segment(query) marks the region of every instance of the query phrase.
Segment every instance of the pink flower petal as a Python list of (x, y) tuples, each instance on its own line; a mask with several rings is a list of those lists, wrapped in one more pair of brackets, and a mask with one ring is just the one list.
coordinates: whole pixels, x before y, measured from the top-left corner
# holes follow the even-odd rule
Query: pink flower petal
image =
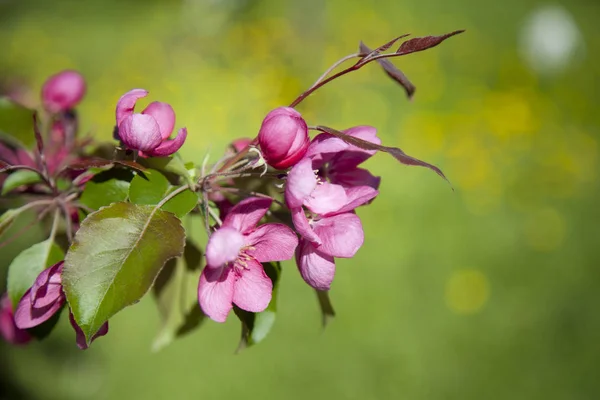
[(252, 258), (246, 261), (246, 267), (239, 273), (239, 277), (234, 284), (233, 302), (242, 309), (251, 312), (261, 312), (266, 309), (270, 302), (273, 288), (271, 279), (265, 273), (262, 265), (256, 260)]
[(120, 126), (125, 117), (132, 115), (134, 110), (135, 105), (138, 99), (142, 98), (148, 95), (148, 91), (141, 89), (133, 89), (122, 96), (118, 101), (116, 109), (116, 118), (117, 126)]
[(41, 309), (49, 306), (53, 304), (63, 296), (61, 281), (61, 277), (63, 262), (62, 261), (44, 270), (39, 274), (31, 288), (31, 303), (32, 307)]
[(167, 140), (173, 131), (175, 124), (176, 117), (173, 108), (167, 103), (156, 101), (154, 101), (147, 106), (142, 112), (142, 114), (150, 115), (155, 119), (159, 126), (162, 139)]
[(301, 240), (296, 253), (296, 263), (303, 279), (312, 287), (319, 290), (329, 290), (335, 274), (335, 265), (334, 258), (330, 256), (321, 253), (309, 242), (305, 240)]
[(161, 144), (162, 140), (158, 124), (152, 116), (140, 114), (133, 114), (124, 118), (118, 129), (119, 136), (127, 148), (134, 150), (139, 150), (143, 152), (148, 153)]
[(272, 199), (264, 198), (252, 197), (243, 200), (232, 208), (224, 219), (222, 227), (230, 227), (239, 231), (240, 232), (245, 234), (254, 228), (267, 212), (272, 203)]
[(173, 140), (166, 140), (161, 143), (154, 150), (150, 150), (149, 153), (150, 155), (158, 157), (165, 157), (173, 154), (179, 150), (183, 145), (186, 139), (187, 135), (187, 128), (180, 128), (177, 135)]
[[(69, 320), (76, 334), (76, 341), (77, 345), (81, 350), (85, 350), (89, 347), (86, 341), (85, 335), (82, 330), (76, 322), (73, 315), (71, 311), (69, 311)], [(109, 326), (107, 320), (100, 328), (92, 337), (91, 342), (92, 342), (99, 337), (104, 336), (108, 333)]]
[(313, 139), (305, 155), (305, 157), (312, 159), (315, 166), (319, 167), (333, 158), (335, 154), (344, 151), (350, 146), (341, 139), (327, 133), (321, 133)]
[(232, 308), (233, 294), (234, 293), (235, 273), (231, 267), (225, 267), (223, 268), (204, 268), (199, 280), (198, 293), (198, 299), (201, 308), (206, 315), (217, 322), (225, 322), (228, 315)]
[(51, 113), (55, 113), (65, 111), (74, 107), (79, 103), (85, 94), (86, 88), (86, 84), (82, 75), (76, 71), (70, 70), (66, 70), (52, 76), (43, 84), (41, 96), (44, 108)]
[(317, 214), (325, 214), (333, 212), (341, 208), (347, 203), (346, 192), (342, 186), (325, 182), (320, 183), (305, 201), (304, 204), (308, 209)]
[(292, 218), (292, 221), (296, 230), (302, 237), (316, 245), (320, 245), (322, 243), (320, 238), (314, 231), (311, 226), (305, 214), (304, 210), (301, 207), (290, 210)]
[[(376, 150), (365, 150), (353, 145), (349, 145), (345, 151), (339, 153), (331, 160), (332, 166), (335, 165), (335, 168), (339, 170), (347, 170), (355, 167), (369, 158), (376, 153)], [(377, 136), (377, 132), (376, 128), (369, 126), (358, 126), (346, 130), (343, 132), (349, 135), (355, 137), (377, 144), (381, 144), (381, 140)]]
[(0, 336), (7, 342), (14, 345), (21, 345), (29, 342), (32, 338), (26, 330), (19, 329), (15, 324), (11, 302), (6, 292), (0, 300)]
[(374, 189), (378, 189), (380, 184), (381, 178), (372, 175), (368, 170), (360, 168), (354, 168), (347, 170), (329, 169), (328, 176), (332, 183), (339, 184), (345, 186), (369, 186)]
[(226, 263), (235, 261), (238, 257), (241, 249), (245, 244), (244, 236), (238, 231), (230, 227), (222, 227), (212, 234), (209, 239), (206, 248), (207, 265), (211, 268), (218, 268), (222, 266)]
[(317, 180), (312, 167), (312, 161), (308, 157), (299, 162), (292, 168), (288, 174), (285, 192), (285, 199), (287, 206), (291, 209), (301, 207), (304, 202), (317, 186)]
[(330, 214), (340, 214), (348, 212), (353, 210), (356, 208), (369, 202), (376, 197), (379, 193), (378, 191), (369, 186), (358, 186), (354, 187), (349, 187), (345, 188), (346, 194), (346, 203), (343, 207)]
[(348, 258), (353, 257), (364, 242), (364, 234), (359, 217), (352, 213), (345, 213), (337, 215), (323, 218), (314, 223), (314, 231), (322, 241), (322, 245), (318, 247), (319, 252), (335, 257)]
[(41, 324), (49, 319), (57, 312), (61, 309), (64, 304), (65, 300), (64, 296), (62, 296), (53, 303), (46, 307), (42, 308), (34, 308), (31, 304), (31, 288), (24, 295), (20, 301), (14, 315), (16, 326), (21, 329), (27, 329)]
[(292, 258), (296, 247), (298, 243), (298, 239), (296, 235), (290, 228), (285, 225), (276, 223), (268, 223), (260, 226), (246, 236), (246, 240), (247, 244), (253, 247), (253, 250), (248, 250), (246, 253), (260, 262), (279, 261), (287, 260)]

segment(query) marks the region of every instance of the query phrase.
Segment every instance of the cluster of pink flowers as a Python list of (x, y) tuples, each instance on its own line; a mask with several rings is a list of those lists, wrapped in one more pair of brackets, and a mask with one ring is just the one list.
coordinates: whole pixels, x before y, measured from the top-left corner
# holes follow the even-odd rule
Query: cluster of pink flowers
[[(401, 163), (429, 168), (445, 179), (439, 168), (410, 156), (397, 148), (382, 146), (375, 127), (359, 125), (342, 131), (308, 124), (294, 107), (325, 84), (375, 61), (412, 96), (415, 87), (386, 59), (432, 48), (461, 30), (444, 35), (405, 40), (394, 52), (386, 53), (402, 36), (372, 50), (362, 44), (359, 51), (341, 59), (287, 107), (279, 107), (267, 113), (255, 137), (235, 139), (222, 158), (211, 164), (205, 158), (201, 166), (183, 162), (177, 154), (187, 138), (187, 128), (180, 128), (172, 139), (177, 115), (169, 103), (153, 101), (141, 112), (134, 112), (137, 102), (149, 94), (145, 89), (131, 89), (116, 101), (113, 147), (88, 151), (89, 141), (77, 140), (77, 115), (74, 108), (85, 95), (86, 83), (76, 71), (64, 71), (49, 78), (41, 90), (41, 108), (32, 112), (37, 148), (28, 151), (21, 145), (0, 140), (0, 166), (2, 189), (25, 204), (0, 217), (0, 234), (22, 210), (39, 208), (39, 220), (51, 213), (55, 214), (47, 242), (66, 252), (65, 259), (45, 269), (41, 263), (15, 273), (19, 282), (8, 287), (11, 301), (4, 295), (0, 302), (0, 334), (10, 343), (23, 344), (36, 337), (39, 325), (50, 326), (62, 309), (67, 308), (78, 346), (83, 349), (108, 332), (108, 320), (120, 310), (138, 301), (157, 279), (169, 257), (185, 256), (188, 242), (198, 254), (202, 251), (187, 240), (181, 219), (190, 214), (201, 215), (208, 238), (205, 251), (205, 265), (198, 277), (198, 303), (205, 315), (217, 322), (225, 322), (233, 309), (246, 330), (250, 329), (245, 318), (266, 310), (272, 302), (280, 261), (295, 259), (299, 274), (324, 299), (336, 274), (336, 258), (353, 258), (366, 240), (357, 208), (369, 204), (379, 195), (380, 179), (362, 165), (377, 152), (388, 153)], [(119, 219), (118, 231), (129, 238), (141, 256), (131, 264), (130, 249), (98, 236), (114, 234), (95, 227), (108, 220)], [(164, 223), (160, 235), (160, 241), (146, 231), (157, 221)], [(334, 74), (333, 70), (351, 58), (358, 58), (356, 63)], [(66, 244), (55, 240), (62, 217)], [(115, 192), (103, 197), (98, 188), (102, 183)], [(140, 186), (153, 194), (140, 200)], [(10, 265), (9, 272), (22, 266), (22, 259)], [(99, 198), (87, 205), (86, 195)], [(31, 271), (41, 271), (32, 283)], [(106, 297), (108, 289), (120, 295)], [(309, 130), (320, 132), (311, 139)], [(79, 225), (80, 215), (88, 221)], [(19, 194), (33, 194), (33, 200)]]

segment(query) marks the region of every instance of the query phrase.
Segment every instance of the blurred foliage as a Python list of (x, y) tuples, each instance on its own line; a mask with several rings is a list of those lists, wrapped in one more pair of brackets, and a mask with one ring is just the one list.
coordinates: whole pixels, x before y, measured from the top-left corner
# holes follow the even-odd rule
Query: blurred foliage
[[(13, 399), (19, 390), (31, 398), (48, 399), (290, 398), (404, 399), (589, 399), (600, 393), (596, 372), (600, 319), (597, 314), (600, 251), (597, 246), (599, 93), (599, 35), (596, 27), (600, 4), (593, 0), (563, 1), (561, 10), (574, 20), (579, 33), (572, 53), (563, 68), (546, 73), (530, 67), (523, 54), (523, 36), (532, 14), (547, 4), (535, 0), (494, 2), (424, 0), (367, 2), (357, 0), (303, 1), (199, 0), (167, 1), (0, 1), (0, 84), (6, 90), (25, 84), (34, 89), (21, 92), (22, 98), (35, 105), (43, 79), (64, 67), (78, 69), (89, 79), (88, 94), (81, 108), (83, 130), (104, 141), (111, 138), (116, 100), (126, 91), (137, 86), (150, 90), (149, 100), (170, 101), (177, 113), (177, 126), (189, 128), (183, 158), (200, 163), (207, 151), (215, 158), (233, 138), (255, 135), (263, 116), (273, 107), (288, 103), (337, 59), (356, 50), (359, 39), (374, 47), (401, 33), (438, 34), (465, 28), (467, 32), (431, 50), (394, 61), (418, 87), (413, 103), (374, 65), (327, 87), (298, 107), (308, 121), (341, 129), (360, 124), (377, 125), (384, 142), (442, 167), (456, 189), (455, 194), (430, 170), (401, 167), (386, 155), (368, 162), (371, 169), (383, 177), (381, 195), (372, 206), (360, 210), (367, 242), (353, 260), (341, 260), (331, 295), (338, 317), (321, 333), (317, 299), (290, 262), (283, 264), (278, 317), (271, 335), (259, 345), (233, 356), (239, 337), (239, 323), (232, 316), (225, 325), (209, 323), (156, 354), (149, 351), (160, 320), (150, 297), (111, 319), (111, 332), (85, 352), (79, 352), (65, 317), (59, 323), (60, 334), (24, 348), (1, 347), (2, 381), (15, 383)], [(0, 250), (6, 266), (25, 240), (40, 241), (34, 234)], [(550, 30), (548, 40), (561, 42), (560, 30)]]

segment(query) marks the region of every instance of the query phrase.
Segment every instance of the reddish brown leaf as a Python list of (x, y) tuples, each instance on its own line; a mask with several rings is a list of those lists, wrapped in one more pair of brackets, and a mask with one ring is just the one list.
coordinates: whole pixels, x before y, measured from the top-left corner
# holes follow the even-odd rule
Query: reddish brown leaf
[(37, 145), (37, 149), (39, 154), (42, 155), (43, 153), (44, 146), (42, 136), (40, 132), (38, 123), (37, 112), (33, 112), (33, 127), (36, 141)]
[(346, 142), (362, 149), (380, 151), (387, 153), (391, 155), (402, 164), (412, 166), (421, 166), (432, 170), (449, 183), (448, 179), (438, 167), (410, 156), (405, 153), (399, 148), (383, 146), (351, 136), (337, 130), (323, 126), (317, 126), (316, 129), (340, 138)]
[[(384, 70), (389, 77), (401, 85), (404, 89), (408, 97), (411, 99), (416, 89), (416, 88), (410, 81), (403, 72), (393, 65), (391, 61), (383, 58), (379, 58), (376, 60)], [(368, 46), (361, 42), (360, 47), (360, 52), (370, 53), (371, 51)]]
[(397, 50), (396, 54), (400, 55), (404, 55), (416, 52), (425, 50), (436, 46), (442, 42), (450, 37), (464, 32), (464, 30), (459, 30), (450, 33), (438, 36), (430, 36), (414, 38), (402, 43), (398, 50)]
[(0, 172), (4, 172), (1, 170), (8, 166), (11, 165), (1, 160), (0, 161)]
[(359, 61), (359, 63), (364, 60), (379, 54), (387, 50), (395, 43), (399, 40), (410, 35), (411, 34), (405, 34), (395, 38), (381, 46), (373, 50), (368, 49), (368, 47), (361, 41), (359, 48), (359, 55), (363, 57), (363, 59)]

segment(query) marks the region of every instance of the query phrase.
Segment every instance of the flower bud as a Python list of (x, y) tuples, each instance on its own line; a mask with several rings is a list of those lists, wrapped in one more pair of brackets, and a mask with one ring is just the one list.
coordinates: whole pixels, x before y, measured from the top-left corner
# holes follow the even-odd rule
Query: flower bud
[(297, 163), (305, 154), (310, 142), (307, 125), (301, 116), (301, 114), (294, 109), (289, 107), (280, 107), (268, 113), (263, 121), (258, 135), (258, 139), (261, 150), (265, 159), (269, 165), (277, 169), (285, 169)]
[(117, 132), (120, 139), (127, 148), (133, 150), (141, 152), (141, 156), (151, 156), (164, 157), (172, 154), (179, 150), (185, 141), (187, 134), (186, 128), (181, 128), (174, 139), (169, 139), (173, 131), (175, 123), (175, 112), (169, 104), (156, 101), (150, 104), (140, 113), (135, 113), (134, 108), (137, 100), (146, 96), (148, 92), (142, 89), (133, 89), (122, 96), (117, 103), (116, 112)]
[(44, 107), (48, 112), (55, 113), (62, 112), (73, 108), (79, 103), (85, 94), (86, 88), (85, 80), (82, 75), (75, 71), (69, 70), (65, 70), (48, 78), (42, 88), (42, 100)]

